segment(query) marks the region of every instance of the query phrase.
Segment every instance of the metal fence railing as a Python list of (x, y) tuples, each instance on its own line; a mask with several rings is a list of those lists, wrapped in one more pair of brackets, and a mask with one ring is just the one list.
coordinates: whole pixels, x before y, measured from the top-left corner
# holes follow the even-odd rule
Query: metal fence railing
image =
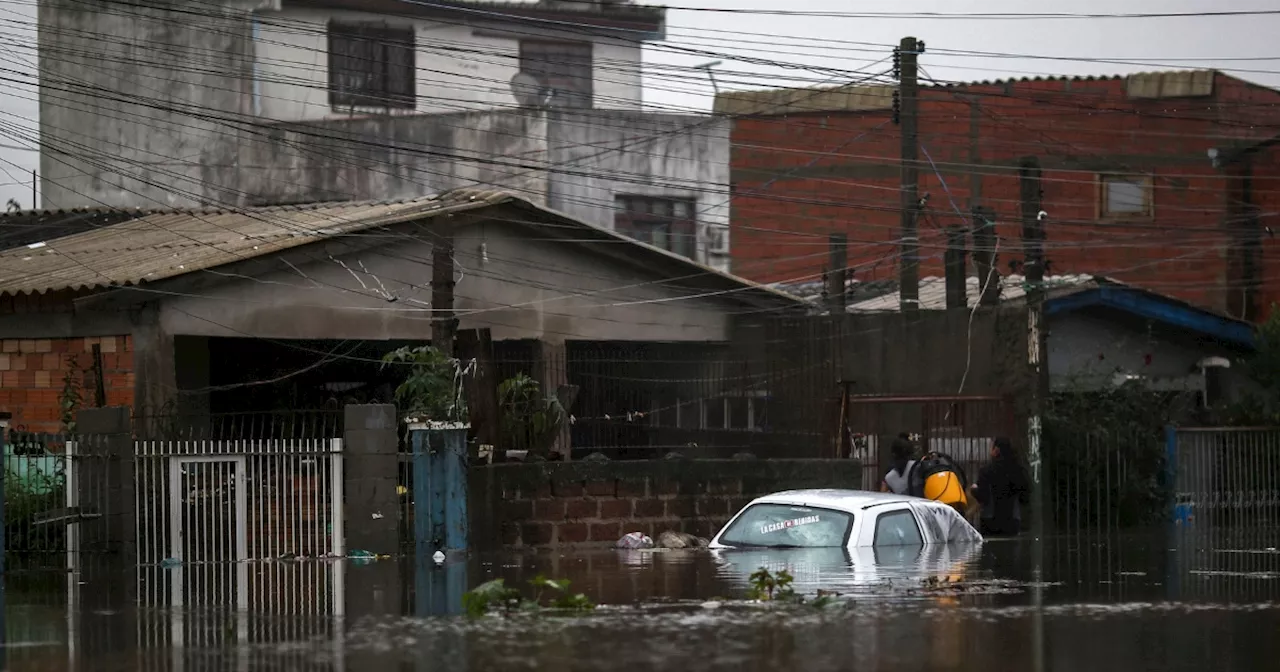
[(1130, 528), (1158, 523), (1163, 520), (1168, 498), (1168, 489), (1162, 436), (1158, 428), (1139, 427), (1112, 429), (1084, 426), (1079, 423), (1056, 420), (1046, 422), (1043, 437), (1044, 470), (1042, 478), (1046, 488), (1047, 521), (1058, 532), (1086, 530), (1104, 531)]
[(3, 511), (5, 566), (10, 569), (29, 567), (61, 566), (65, 561), (67, 546), (66, 525), (48, 524), (43, 519), (49, 512), (64, 508), (67, 500), (67, 478), (68, 466), (67, 445), (71, 437), (65, 434), (52, 434), (7, 430), (4, 437), (4, 507)]
[(1267, 526), (1280, 522), (1280, 428), (1169, 428), (1167, 438), (1167, 453), (1173, 485), (1173, 519), (1181, 524)]

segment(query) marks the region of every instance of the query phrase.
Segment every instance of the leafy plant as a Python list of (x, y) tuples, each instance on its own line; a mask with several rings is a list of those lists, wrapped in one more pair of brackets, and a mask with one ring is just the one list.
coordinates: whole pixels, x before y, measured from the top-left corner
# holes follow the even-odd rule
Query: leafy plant
[(485, 615), (493, 607), (498, 606), (507, 614), (521, 602), (521, 596), (518, 590), (506, 586), (504, 580), (499, 578), (484, 583), (471, 591), (466, 592), (462, 598), (462, 605), (467, 615), (471, 617), (477, 617)]
[(500, 435), (506, 449), (517, 450), (527, 450), (530, 454), (545, 456), (550, 450), (561, 430), (567, 415), (565, 410), (556, 397), (543, 395), (540, 385), (536, 380), (523, 373), (519, 374), (500, 383), (498, 390), (500, 410)]
[(1255, 327), (1255, 350), (1244, 361), (1244, 372), (1257, 386), (1259, 390), (1223, 407), (1215, 420), (1223, 424), (1241, 426), (1260, 425), (1280, 425), (1280, 306), (1272, 304), (1269, 317)]
[(1165, 426), (1183, 416), (1190, 405), (1187, 395), (1149, 390), (1138, 381), (1114, 388), (1063, 392), (1052, 395), (1044, 413), (1042, 438), (1044, 478), (1052, 493), (1048, 498), (1053, 509), (1050, 513), (1057, 522), (1087, 527), (1109, 521), (1121, 525), (1150, 523), (1162, 515), (1170, 492), (1165, 473), (1166, 457)]
[(383, 367), (391, 365), (408, 365), (409, 373), (395, 390), (395, 400), (402, 414), (415, 419), (446, 422), (466, 420), (467, 410), (462, 381), (464, 371), (458, 360), (449, 357), (430, 346), (402, 347), (383, 356)]
[(544, 609), (551, 609), (573, 611), (589, 611), (596, 607), (584, 594), (570, 592), (570, 581), (549, 579), (540, 574), (529, 582), (534, 592), (532, 599), (525, 599), (517, 589), (507, 587), (503, 579), (491, 580), (464, 594), (462, 600), (464, 609), (468, 616), (475, 617), (483, 616), (496, 607), (506, 616), (516, 611), (538, 611)]
[(83, 406), (84, 398), (82, 374), (76, 355), (67, 355), (65, 362), (65, 371), (62, 382), (62, 389), (59, 395), (59, 404), (61, 411), (60, 419), (66, 432), (75, 432), (75, 419), (77, 411)]
[(751, 599), (763, 601), (784, 600), (797, 600), (797, 595), (791, 585), (795, 579), (786, 569), (780, 570), (774, 575), (766, 567), (761, 567), (749, 576), (751, 588), (749, 592)]

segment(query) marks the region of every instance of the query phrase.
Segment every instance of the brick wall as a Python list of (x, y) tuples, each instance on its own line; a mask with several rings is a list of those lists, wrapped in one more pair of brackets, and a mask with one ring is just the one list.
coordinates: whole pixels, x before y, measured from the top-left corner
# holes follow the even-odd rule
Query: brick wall
[(481, 550), (502, 547), (562, 548), (569, 546), (610, 546), (625, 533), (639, 531), (654, 537), (666, 530), (684, 531), (709, 538), (737, 511), (754, 497), (786, 489), (834, 487), (859, 488), (862, 468), (855, 460), (655, 460), (637, 461), (507, 464), (473, 468), (469, 481), (473, 546)]
[[(1049, 214), (1046, 248), (1050, 274), (1099, 273), (1218, 310), (1227, 310), (1229, 254), (1227, 176), (1213, 168), (1206, 154), (1211, 147), (1228, 147), (1236, 138), (1265, 136), (1280, 119), (1280, 93), (1219, 74), (1213, 98), (1132, 100), (1125, 94), (1125, 79), (1032, 81), (926, 90), (922, 93), (919, 132), (921, 147), (920, 193), (930, 196), (919, 225), (922, 275), (942, 276), (946, 226), (961, 224), (970, 207), (971, 188), (980, 177), (980, 203), (996, 211), (1001, 273), (1010, 273), (1009, 261), (1022, 261), (1017, 159), (1028, 154), (1040, 157), (1043, 167), (1043, 207)], [(760, 282), (817, 279), (826, 267), (827, 234), (847, 234), (851, 264), (859, 280), (893, 279), (898, 275), (900, 127), (888, 122), (888, 111), (795, 114), (738, 118), (732, 132), (732, 271)], [(1145, 220), (1107, 221), (1099, 216), (1098, 171), (1147, 173), (1153, 180), (1154, 216)], [(971, 110), (966, 95), (978, 99), (977, 132), (978, 169), (971, 162)], [(1275, 172), (1256, 176), (1258, 202), (1275, 189)], [(1263, 275), (1268, 278), (1275, 263), (1264, 251)], [(1280, 290), (1264, 289), (1263, 304), (1280, 297)]]
[(85, 405), (92, 405), (96, 383), (92, 371), (92, 346), (100, 343), (104, 370), (104, 384), (108, 406), (132, 406), (134, 390), (132, 339), (128, 336), (106, 336), (106, 337), (58, 339), (0, 339), (0, 410), (12, 413), (11, 428), (39, 432), (56, 432), (62, 429), (62, 395), (68, 372), (79, 383)]

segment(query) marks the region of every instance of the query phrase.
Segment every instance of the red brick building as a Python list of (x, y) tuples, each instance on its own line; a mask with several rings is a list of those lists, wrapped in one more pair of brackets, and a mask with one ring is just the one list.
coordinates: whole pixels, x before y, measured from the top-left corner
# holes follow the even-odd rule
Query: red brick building
[[(1280, 296), (1280, 266), (1268, 225), (1280, 209), (1280, 155), (1269, 140), (1280, 133), (1280, 92), (1214, 71), (1183, 71), (1104, 78), (1055, 78), (922, 87), (919, 106), (920, 194), (928, 198), (919, 217), (921, 276), (942, 275), (947, 226), (969, 226), (971, 208), (980, 205), (995, 211), (999, 241), (997, 267), (1006, 275), (1022, 260), (1018, 165), (1021, 157), (1036, 156), (1041, 164), (1049, 273), (1105, 275), (1235, 316), (1256, 319)], [(856, 280), (884, 280), (898, 277), (900, 224), (900, 127), (893, 122), (893, 86), (723, 93), (716, 101), (717, 112), (735, 115), (731, 163), (734, 194), (731, 217), (732, 271), (761, 282), (813, 280), (827, 268), (827, 235), (839, 232), (848, 235), (850, 267)]]

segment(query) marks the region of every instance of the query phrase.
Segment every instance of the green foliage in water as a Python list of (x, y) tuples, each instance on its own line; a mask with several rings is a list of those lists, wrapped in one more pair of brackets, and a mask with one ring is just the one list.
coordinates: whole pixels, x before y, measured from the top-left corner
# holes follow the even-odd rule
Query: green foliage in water
[(548, 609), (562, 611), (584, 612), (594, 609), (596, 605), (582, 593), (570, 592), (570, 581), (549, 579), (540, 574), (529, 582), (534, 595), (527, 599), (519, 590), (507, 586), (502, 578), (491, 580), (464, 594), (462, 600), (465, 613), (471, 617), (478, 617), (497, 610), (507, 616), (518, 611), (535, 612)]
[(791, 585), (795, 578), (785, 569), (778, 571), (775, 575), (765, 567), (761, 567), (749, 576), (750, 587), (749, 594), (751, 599), (762, 601), (770, 601), (777, 600), (781, 601), (794, 600), (797, 595)]
[(395, 391), (395, 400), (402, 415), (416, 420), (444, 422), (466, 421), (467, 417), (467, 407), (462, 383), (463, 369), (458, 361), (429, 346), (402, 347), (383, 356), (383, 366), (398, 365), (407, 368), (407, 374)]

